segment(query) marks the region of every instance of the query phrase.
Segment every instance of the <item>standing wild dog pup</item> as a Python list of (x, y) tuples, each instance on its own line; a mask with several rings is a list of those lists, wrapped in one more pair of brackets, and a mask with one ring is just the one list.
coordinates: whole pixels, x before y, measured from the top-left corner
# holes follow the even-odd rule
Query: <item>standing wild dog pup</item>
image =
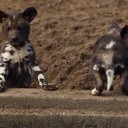
[[(96, 84), (91, 92), (92, 95), (100, 95), (105, 87), (106, 82), (107, 84), (107, 89), (108, 91), (112, 89), (112, 85), (114, 77), (114, 75), (120, 75), (121, 77), (120, 85), (122, 86), (122, 91), (126, 94), (128, 95), (128, 47), (126, 47), (125, 39), (128, 39), (128, 27), (126, 32), (126, 27), (123, 28), (121, 32), (119, 27), (118, 24), (112, 24), (110, 27), (108, 34), (105, 35), (98, 39), (98, 40), (94, 46), (93, 56), (91, 62), (91, 72), (96, 81)], [(127, 38), (124, 37), (126, 37), (127, 35)]]
[(0, 22), (2, 23), (2, 27), (4, 38), (4, 44), (0, 58), (0, 92), (2, 92), (5, 90), (6, 86), (12, 85), (15, 87), (29, 87), (31, 83), (31, 78), (34, 73), (36, 75), (40, 86), (41, 86), (46, 90), (55, 90), (57, 89), (55, 86), (49, 85), (44, 76), (40, 67), (37, 62), (35, 54), (35, 52), (31, 43), (29, 40), (30, 22), (35, 18), (37, 14), (37, 10), (33, 7), (29, 7), (24, 11), (23, 12), (17, 11), (10, 14), (8, 14), (2, 11), (0, 11)]

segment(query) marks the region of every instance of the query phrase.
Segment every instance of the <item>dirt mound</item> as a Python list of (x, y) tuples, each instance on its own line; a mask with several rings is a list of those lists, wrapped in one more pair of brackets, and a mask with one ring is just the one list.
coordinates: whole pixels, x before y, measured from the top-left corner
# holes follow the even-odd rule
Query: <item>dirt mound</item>
[[(36, 19), (32, 22), (30, 38), (36, 50), (37, 57), (42, 67), (44, 68), (45, 74), (47, 76), (48, 80), (61, 88), (68, 88), (75, 89), (73, 88), (86, 89), (90, 89), (94, 83), (93, 83), (88, 69), (89, 63), (90, 58), (92, 53), (91, 49), (97, 38), (101, 35), (106, 32), (109, 25), (115, 19), (119, 24), (123, 25), (127, 23), (128, 17), (127, 5), (128, 3), (124, 0), (95, 0), (97, 1), (91, 0), (55, 0), (15, 0), (0, 0), (0, 6), (1, 10), (9, 11), (17, 9), (23, 9), (29, 6), (33, 6), (37, 8), (39, 14)], [(33, 81), (33, 86), (37, 85), (37, 81)]]

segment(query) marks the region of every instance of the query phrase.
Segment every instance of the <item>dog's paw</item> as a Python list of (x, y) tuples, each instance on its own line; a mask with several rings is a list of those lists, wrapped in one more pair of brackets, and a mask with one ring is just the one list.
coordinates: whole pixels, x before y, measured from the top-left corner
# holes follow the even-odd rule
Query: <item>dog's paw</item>
[(44, 90), (49, 91), (56, 91), (58, 88), (55, 86), (49, 83), (47, 84), (46, 84), (42, 86)]
[(98, 96), (99, 95), (99, 91), (95, 88), (89, 93), (94, 96)]
[(47, 91), (56, 91), (58, 88), (50, 83), (49, 84), (46, 80), (45, 82), (44, 79), (40, 79), (39, 85), (42, 86), (43, 89)]

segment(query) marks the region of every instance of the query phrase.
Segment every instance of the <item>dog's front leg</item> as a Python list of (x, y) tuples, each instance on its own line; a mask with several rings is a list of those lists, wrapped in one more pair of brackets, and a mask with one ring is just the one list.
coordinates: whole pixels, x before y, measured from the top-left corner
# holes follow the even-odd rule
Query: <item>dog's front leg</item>
[(6, 87), (5, 82), (6, 82), (5, 79), (6, 81), (7, 69), (7, 64), (3, 62), (0, 62), (0, 92), (1, 92), (5, 91)]
[(37, 77), (40, 87), (41, 85), (44, 89), (44, 90), (48, 91), (52, 91), (57, 90), (57, 86), (56, 88), (55, 86), (48, 83), (44, 75), (42, 70), (38, 64), (36, 63), (35, 63), (31, 65), (31, 68), (34, 73)]
[(6, 87), (5, 82), (6, 84), (6, 78), (8, 71), (7, 69), (8, 65), (6, 62), (2, 62), (1, 60), (0, 65), (0, 93), (4, 91), (5, 91)]
[(44, 90), (51, 91), (57, 90), (58, 88), (48, 83), (43, 73), (43, 71), (37, 62), (34, 49), (33, 48), (31, 44), (29, 42), (27, 45), (27, 49), (26, 47), (28, 54), (25, 58), (25, 60), (28, 64), (29, 63), (30, 68), (34, 74), (37, 78), (40, 86), (44, 88)]
[(0, 56), (0, 92), (1, 92), (5, 91), (6, 87), (6, 78), (8, 74), (9, 70), (8, 71), (9, 65), (10, 60), (11, 62), (11, 52), (8, 50), (12, 50), (11, 47), (4, 46), (6, 47), (3, 49), (3, 51)]

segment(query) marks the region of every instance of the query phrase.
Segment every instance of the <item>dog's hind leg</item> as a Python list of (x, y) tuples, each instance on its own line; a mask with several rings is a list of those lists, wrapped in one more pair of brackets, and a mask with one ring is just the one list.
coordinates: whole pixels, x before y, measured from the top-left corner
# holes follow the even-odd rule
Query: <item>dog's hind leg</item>
[(91, 92), (92, 95), (100, 95), (102, 92), (105, 86), (106, 81), (106, 77), (104, 73), (99, 72), (95, 72), (94, 70), (93, 75), (96, 81), (96, 83), (93, 90)]

